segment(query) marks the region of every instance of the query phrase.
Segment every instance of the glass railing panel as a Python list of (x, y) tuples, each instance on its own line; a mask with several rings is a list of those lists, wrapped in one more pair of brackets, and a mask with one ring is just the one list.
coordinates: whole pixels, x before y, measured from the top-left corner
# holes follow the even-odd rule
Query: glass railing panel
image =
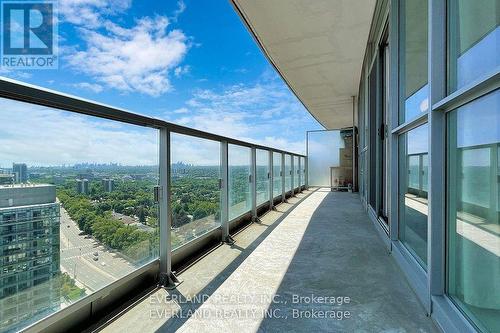
[(281, 195), (282, 195), (282, 172), (281, 168), (282, 160), (282, 154), (280, 153), (273, 152), (273, 198), (275, 198)]
[(285, 154), (285, 192), (287, 192), (291, 191), (292, 187), (292, 181), (291, 183), (292, 177), (292, 172), (291, 159), (291, 155)]
[(220, 202), (221, 194), (219, 182), (221, 177), (220, 142), (175, 133), (171, 133), (171, 196), (172, 218), (172, 246), (174, 250), (182, 245), (187, 243), (220, 226), (221, 222), (220, 218), (221, 206)]
[(300, 157), (300, 173), (301, 171), (300, 185), (303, 186), (305, 185), (306, 170), (305, 169), (305, 159), (304, 157)]
[(228, 190), (229, 210), (229, 220), (236, 218), (250, 211), (252, 206), (251, 191), (251, 148), (229, 144), (228, 147), (228, 168), (229, 186)]
[(299, 166), (299, 160), (298, 156), (293, 156), (293, 185), (294, 189), (295, 189), (299, 187), (299, 171), (300, 173)]
[(269, 159), (269, 152), (265, 150), (256, 149), (256, 202), (257, 206), (269, 201), (269, 184), (270, 180)]
[(16, 331), (85, 297), (127, 275), (146, 263), (158, 258), (158, 210), (153, 197), (153, 187), (158, 184), (158, 130), (72, 113), (0, 98), (0, 122), (2, 126), (0, 158), (0, 174), (7, 175), (0, 186), (0, 236), (2, 247), (0, 253), (0, 331)]

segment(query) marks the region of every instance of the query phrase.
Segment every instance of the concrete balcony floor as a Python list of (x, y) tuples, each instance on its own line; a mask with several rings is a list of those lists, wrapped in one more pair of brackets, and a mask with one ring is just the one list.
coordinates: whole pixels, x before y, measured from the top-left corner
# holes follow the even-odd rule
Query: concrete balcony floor
[[(99, 329), (108, 332), (308, 332), (439, 332), (428, 317), (393, 259), (388, 253), (362, 207), (357, 194), (330, 192), (327, 188), (302, 193), (277, 207), (277, 211), (267, 213), (259, 224), (254, 223), (235, 236), (236, 242), (233, 246), (225, 245), (218, 247), (183, 272), (180, 277), (183, 282), (177, 289), (169, 291), (160, 289), (151, 293)], [(337, 303), (342, 296), (344, 304)], [(310, 299), (312, 295), (323, 298)], [(310, 298), (298, 300), (300, 296)], [(323, 315), (330, 318), (316, 318)]]

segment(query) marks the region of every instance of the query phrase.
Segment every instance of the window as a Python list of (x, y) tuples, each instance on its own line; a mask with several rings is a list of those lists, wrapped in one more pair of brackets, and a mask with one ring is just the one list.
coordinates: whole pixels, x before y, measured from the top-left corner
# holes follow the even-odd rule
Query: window
[(427, 264), (427, 230), (428, 212), (427, 177), (428, 169), (427, 165), (428, 149), (428, 125), (426, 124), (409, 131), (410, 132), (400, 135), (399, 140), (399, 221), (399, 238), (401, 241), (414, 256), (421, 265), (425, 268)]
[(269, 201), (269, 197), (270, 193), (269, 188), (270, 177), (269, 162), (269, 151), (257, 149), (256, 152), (256, 194), (257, 200), (256, 202), (257, 206)]
[(220, 191), (219, 182), (221, 175), (220, 159), (221, 151), (219, 142), (180, 134), (171, 133), (171, 182), (172, 230), (172, 248), (175, 249), (220, 226), (220, 212), (221, 208), (220, 201)]
[(282, 154), (280, 153), (273, 152), (273, 198), (275, 198), (282, 195), (282, 165)]
[(250, 211), (252, 206), (250, 177), (251, 173), (251, 148), (228, 144), (228, 154), (229, 196), (229, 220), (236, 218)]
[(400, 2), (400, 91), (401, 101), (399, 119), (399, 123), (401, 124), (413, 119), (428, 111), (429, 107), (428, 94), (428, 76), (427, 72), (428, 52), (428, 2), (419, 0), (406, 0)]
[(499, 69), (500, 63), (499, 51), (500, 31), (500, 2), (497, 0), (483, 0), (479, 1), (459, 0), (448, 0), (448, 51), (449, 55), (448, 72), (448, 92), (451, 93), (469, 83), (487, 74)]
[(500, 221), (499, 217), (500, 209), (500, 91), (497, 90), (489, 94), (448, 113), (447, 118), (447, 234), (447, 271), (448, 293), (468, 317), (484, 332), (500, 332)]

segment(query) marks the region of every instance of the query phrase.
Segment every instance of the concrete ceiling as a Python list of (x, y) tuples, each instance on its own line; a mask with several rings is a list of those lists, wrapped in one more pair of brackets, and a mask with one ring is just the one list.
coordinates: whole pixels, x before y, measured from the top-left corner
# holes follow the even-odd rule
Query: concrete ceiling
[(352, 126), (352, 96), (357, 95), (362, 63), (376, 0), (230, 0), (238, 13), (270, 61), (311, 114), (327, 129), (339, 128)]

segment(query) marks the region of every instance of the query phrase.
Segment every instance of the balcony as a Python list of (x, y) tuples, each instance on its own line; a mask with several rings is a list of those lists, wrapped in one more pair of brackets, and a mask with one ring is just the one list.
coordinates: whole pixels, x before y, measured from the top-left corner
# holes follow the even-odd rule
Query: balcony
[(267, 213), (261, 219), (261, 223), (252, 224), (234, 236), (237, 243), (218, 247), (178, 275), (182, 282), (175, 290), (156, 289), (122, 313), (116, 315), (109, 324), (99, 327), (104, 332), (130, 331), (135, 332), (157, 331), (166, 332), (221, 331), (225, 332), (288, 331), (340, 331), (344, 332), (373, 331), (438, 332), (430, 318), (426, 317), (425, 312), (394, 261), (389, 255), (355, 194), (335, 192), (323, 188), (303, 192), (276, 207), (277, 211)]
[[(57, 226), (61, 231), (55, 236), (48, 233), (43, 238), (60, 237), (60, 243), (51, 247), (54, 264), (43, 284), (50, 293), (48, 301), (26, 309), (31, 315), (28, 320), (22, 313), (10, 315), (4, 329), (34, 331), (62, 331), (92, 327), (112, 331), (130, 329), (130, 320), (137, 322), (136, 331), (173, 328), (190, 331), (201, 325), (206, 325), (204, 316), (187, 318), (184, 313), (196, 310), (207, 315), (212, 328), (262, 330), (293, 329), (299, 320), (301, 330), (316, 330), (328, 327), (351, 330), (375, 327), (382, 329), (436, 331), (433, 325), (373, 228), (356, 194), (332, 192), (323, 188), (306, 190), (306, 156), (199, 131), (5, 79), (0, 81), (4, 102), (34, 112), (54, 113), (62, 121), (68, 116), (86, 122), (90, 115), (107, 124), (103, 131), (112, 135), (110, 128), (134, 126), (144, 138), (152, 138), (151, 166), (95, 166), (95, 175), (87, 172), (84, 176), (93, 188), (93, 193), (72, 183), (74, 174), (60, 167), (49, 171), (67, 180), (60, 185), (42, 184), (20, 187), (24, 199), (30, 199), (30, 209), (38, 209), (29, 194), (31, 187), (50, 196), (43, 198), (43, 204), (62, 211), (60, 217), (39, 221), (48, 231)], [(127, 194), (127, 201), (136, 200), (141, 211), (110, 201), (113, 197), (98, 189), (100, 182), (98, 177), (115, 178), (114, 191)], [(221, 311), (237, 316), (214, 321)], [(135, 234), (137, 241), (124, 242)], [(129, 231), (128, 238), (116, 236)], [(188, 157), (178, 147), (189, 150)], [(201, 200), (195, 209), (192, 204)], [(135, 154), (133, 150), (121, 154)]]
[[(16, 275), (16, 284), (1, 286), (0, 332), (129, 331), (133, 332), (210, 331), (236, 332), (283, 331), (318, 332), (441, 332), (487, 333), (500, 331), (500, 113), (499, 2), (443, 0), (277, 1), (229, 0), (234, 9), (276, 71), (311, 114), (326, 129), (306, 132), (307, 155), (200, 130), (0, 77), (0, 119), (7, 153), (0, 164), (0, 174), (16, 175), (22, 184), (0, 186), (0, 214), (3, 218), (0, 280)], [(14, 241), (47, 243), (42, 260), (37, 260), (37, 246), (20, 259), (7, 248)], [(21, 145), (24, 161), (15, 161), (9, 145)], [(45, 268), (43, 278), (35, 281), (35, 272)], [(20, 227), (36, 222), (37, 231)], [(24, 225), (11, 225), (21, 214)], [(37, 176), (28, 181), (28, 168)], [(303, 134), (300, 122), (293, 129)], [(53, 145), (59, 153), (48, 153)], [(178, 66), (176, 72), (190, 69)]]

